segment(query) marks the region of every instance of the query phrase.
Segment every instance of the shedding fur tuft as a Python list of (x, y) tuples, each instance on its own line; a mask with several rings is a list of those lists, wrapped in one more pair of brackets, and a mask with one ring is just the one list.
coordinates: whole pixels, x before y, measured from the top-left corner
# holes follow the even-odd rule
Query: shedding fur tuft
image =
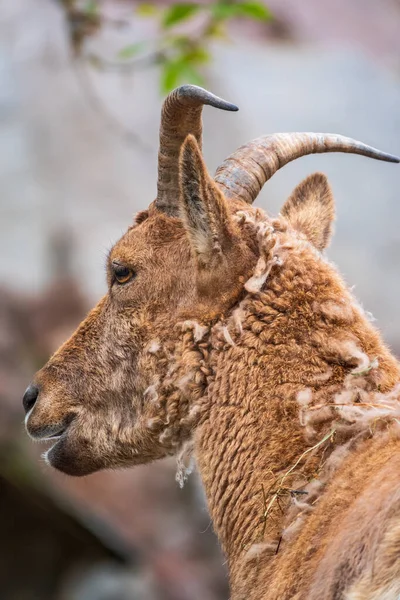
[(188, 478), (193, 471), (195, 466), (195, 463), (193, 454), (194, 448), (193, 441), (189, 440), (183, 444), (182, 448), (178, 455), (176, 459), (177, 465), (177, 469), (175, 478), (180, 488), (183, 488)]
[(148, 344), (147, 348), (147, 352), (148, 352), (151, 354), (155, 354), (160, 350), (161, 346), (159, 341), (157, 340), (153, 340)]
[(246, 562), (251, 561), (255, 559), (259, 559), (262, 555), (266, 554), (273, 555), (276, 553), (277, 548), (277, 544), (275, 543), (261, 542), (263, 543), (255, 543), (250, 546), (245, 555), (244, 559)]
[(232, 338), (226, 325), (223, 325), (222, 327), (222, 331), (225, 339), (227, 343), (231, 346), (235, 346), (236, 345)]
[(245, 319), (246, 315), (241, 302), (241, 304), (232, 312), (231, 318), (234, 326), (236, 330), (239, 334), (240, 336), (243, 332), (243, 323)]
[(199, 342), (202, 340), (209, 330), (208, 326), (204, 326), (197, 322), (198, 321), (192, 321), (188, 320), (183, 322), (182, 326), (182, 330), (185, 331), (189, 330), (193, 330), (194, 340), (195, 342)]

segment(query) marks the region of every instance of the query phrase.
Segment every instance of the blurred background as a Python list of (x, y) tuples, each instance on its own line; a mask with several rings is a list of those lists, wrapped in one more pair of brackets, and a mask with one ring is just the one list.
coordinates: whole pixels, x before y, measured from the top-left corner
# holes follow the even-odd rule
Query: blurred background
[[(136, 3), (132, 1), (6, 0), (0, 1), (0, 586), (1, 600), (219, 600), (229, 597), (225, 569), (206, 509), (200, 483), (194, 473), (182, 491), (175, 482), (175, 462), (171, 460), (122, 472), (105, 472), (75, 480), (48, 470), (41, 457), (41, 449), (28, 440), (23, 428), (22, 395), (36, 369), (75, 328), (92, 304), (105, 292), (105, 253), (131, 223), (135, 212), (146, 207), (155, 197), (159, 117), (163, 95), (182, 82), (198, 83), (239, 106), (241, 112), (232, 114), (204, 109), (204, 154), (211, 171), (241, 144), (264, 133), (283, 131), (331, 131), (351, 136), (386, 151), (400, 154), (400, 0), (270, 0), (266, 3), (222, 0), (206, 3)], [(282, 169), (264, 189), (257, 204), (275, 214), (297, 183), (310, 172), (321, 170), (329, 176), (336, 198), (338, 215), (335, 238), (327, 255), (336, 263), (367, 310), (372, 312), (389, 345), (400, 355), (400, 318), (398, 314), (400, 291), (400, 167), (350, 155), (329, 155), (302, 158)]]

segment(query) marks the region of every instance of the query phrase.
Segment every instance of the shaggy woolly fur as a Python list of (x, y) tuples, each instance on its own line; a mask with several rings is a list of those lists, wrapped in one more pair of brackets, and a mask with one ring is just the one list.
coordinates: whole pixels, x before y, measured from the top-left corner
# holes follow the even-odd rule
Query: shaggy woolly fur
[[(240, 328), (235, 314), (227, 323), (235, 343), (215, 358), (217, 378), (213, 386), (209, 419), (197, 433), (200, 469), (206, 472), (205, 483), (215, 527), (232, 566), (238, 598), (342, 598), (349, 579), (357, 578), (366, 568), (369, 582), (364, 595), (349, 592), (349, 598), (381, 598), (382, 590), (379, 586), (372, 594), (374, 564), (380, 551), (380, 535), (390, 535), (383, 517), (387, 510), (393, 513), (394, 522), (400, 522), (398, 472), (387, 461), (398, 453), (400, 426), (398, 367), (331, 265), (301, 236), (294, 236), (283, 218), (272, 221), (257, 209), (253, 218), (248, 214), (238, 214), (239, 222), (252, 222), (260, 244), (260, 256), (253, 275), (244, 286), (251, 293), (240, 302)], [(357, 544), (368, 548), (354, 557), (354, 547), (345, 548), (335, 539), (339, 520), (360, 520), (359, 509), (375, 530), (373, 543), (358, 539)], [(395, 599), (400, 590), (400, 553), (395, 561), (394, 549), (400, 552), (400, 537), (392, 536), (393, 552), (387, 568), (387, 582), (381, 571), (379, 578), (393, 593), (386, 597)], [(373, 511), (369, 517), (368, 497), (380, 496), (378, 479), (389, 472), (391, 491), (382, 503), (382, 514)], [(210, 345), (217, 348), (219, 336)], [(365, 504), (360, 498), (361, 492), (366, 494)], [(264, 596), (260, 589), (268, 589)], [(348, 571), (344, 578), (342, 568)]]
[[(241, 201), (226, 200), (206, 170), (195, 139), (189, 136), (181, 153), (181, 217), (165, 215), (153, 204), (111, 251), (109, 265), (109, 293), (35, 378), (42, 392), (26, 426), (33, 437), (41, 437), (52, 422), (69, 424), (48, 455), (51, 465), (75, 476), (101, 469), (142, 463), (173, 454), (179, 455), (177, 479), (182, 486), (191, 468), (190, 455), (195, 454), (215, 529), (228, 562), (233, 600), (398, 600), (400, 593), (400, 373), (398, 364), (334, 268), (321, 253), (329, 241), (334, 211), (332, 194), (325, 177), (319, 173), (306, 179), (293, 193), (276, 220)], [(130, 283), (120, 286), (112, 279), (115, 260), (136, 272)]]

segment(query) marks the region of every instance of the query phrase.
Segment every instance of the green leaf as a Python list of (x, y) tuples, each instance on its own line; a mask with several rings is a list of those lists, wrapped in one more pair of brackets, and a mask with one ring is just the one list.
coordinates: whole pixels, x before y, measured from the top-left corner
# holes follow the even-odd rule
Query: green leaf
[(126, 60), (131, 58), (136, 55), (144, 48), (145, 44), (144, 42), (139, 42), (137, 43), (131, 44), (121, 49), (118, 53), (118, 58)]
[(238, 12), (238, 7), (236, 3), (229, 3), (222, 1), (216, 3), (211, 7), (211, 12), (214, 19), (218, 21), (224, 21), (233, 17), (237, 16)]
[(161, 85), (163, 93), (167, 93), (174, 89), (178, 84), (180, 73), (180, 66), (174, 61), (168, 61), (163, 64), (161, 79)]
[(244, 16), (257, 20), (268, 21), (272, 19), (273, 17), (272, 13), (264, 3), (255, 1), (251, 1), (247, 2), (240, 2), (236, 4), (237, 12)]
[(147, 3), (141, 3), (143, 4), (139, 4), (136, 10), (136, 14), (142, 17), (154, 17), (158, 12), (158, 7), (153, 4)]
[(187, 61), (186, 57), (180, 57), (173, 60), (170, 60), (164, 63), (161, 76), (161, 85), (163, 93), (167, 93), (182, 83), (192, 83), (198, 85), (204, 85), (204, 80), (196, 68)]
[(195, 3), (177, 3), (168, 8), (165, 12), (162, 20), (162, 24), (164, 28), (168, 28), (173, 26), (179, 23), (192, 17), (201, 8), (199, 4)]

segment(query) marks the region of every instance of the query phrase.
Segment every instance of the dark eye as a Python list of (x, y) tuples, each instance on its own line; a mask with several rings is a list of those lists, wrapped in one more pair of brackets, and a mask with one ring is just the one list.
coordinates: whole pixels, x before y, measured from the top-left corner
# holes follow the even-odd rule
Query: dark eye
[(133, 270), (123, 265), (113, 262), (112, 265), (114, 273), (115, 279), (119, 284), (124, 284), (130, 281), (134, 276), (135, 275)]

